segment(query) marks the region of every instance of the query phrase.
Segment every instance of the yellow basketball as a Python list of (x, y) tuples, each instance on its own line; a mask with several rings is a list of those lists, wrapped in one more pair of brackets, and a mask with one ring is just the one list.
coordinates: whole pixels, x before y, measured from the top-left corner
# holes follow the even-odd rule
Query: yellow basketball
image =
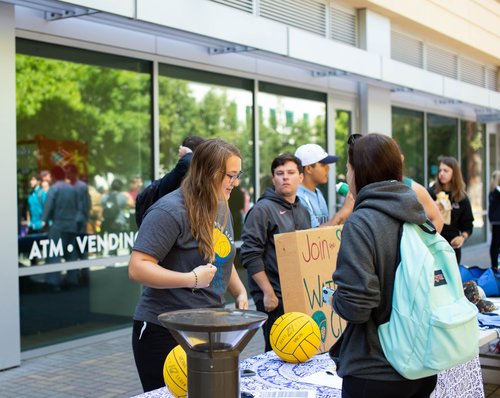
[(186, 353), (180, 345), (177, 345), (167, 356), (164, 363), (163, 372), (164, 381), (170, 392), (174, 397), (179, 398), (187, 397), (187, 360)]
[(312, 318), (303, 313), (297, 312), (287, 312), (276, 320), (271, 328), (270, 335), (270, 340), (271, 346), (275, 353), (286, 362), (294, 363), (305, 362), (314, 356), (317, 352), (320, 345), (321, 337), (319, 328)]

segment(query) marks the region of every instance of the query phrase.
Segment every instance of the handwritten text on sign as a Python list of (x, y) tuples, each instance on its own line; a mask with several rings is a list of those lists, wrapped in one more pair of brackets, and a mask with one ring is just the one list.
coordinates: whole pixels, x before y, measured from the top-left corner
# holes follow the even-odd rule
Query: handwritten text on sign
[(333, 311), (330, 305), (322, 303), (322, 287), (335, 288), (332, 278), (332, 274), (335, 270), (338, 251), (340, 246), (341, 232), (341, 227), (325, 227), (275, 235), (276, 249), (284, 307), (286, 312), (295, 311), (306, 313), (318, 324), (321, 332), (322, 347), (319, 348), (323, 352), (329, 348), (341, 334), (345, 326), (345, 322)]

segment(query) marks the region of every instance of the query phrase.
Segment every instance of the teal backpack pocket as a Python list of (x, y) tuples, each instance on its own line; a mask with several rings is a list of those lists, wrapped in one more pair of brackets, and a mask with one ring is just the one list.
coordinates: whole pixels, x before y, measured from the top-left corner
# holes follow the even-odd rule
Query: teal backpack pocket
[(478, 349), (478, 335), (477, 308), (464, 297), (456, 302), (449, 305), (440, 307), (431, 317), (430, 324), (427, 350), (424, 361), (424, 366), (438, 371), (452, 367), (466, 360), (471, 360), (477, 355)]

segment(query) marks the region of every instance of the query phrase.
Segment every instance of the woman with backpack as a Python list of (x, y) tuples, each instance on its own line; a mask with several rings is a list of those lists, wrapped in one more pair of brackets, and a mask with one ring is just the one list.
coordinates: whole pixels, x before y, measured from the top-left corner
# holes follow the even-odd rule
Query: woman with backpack
[(334, 311), (348, 322), (346, 329), (330, 350), (330, 354), (336, 363), (338, 375), (343, 378), (342, 397), (347, 398), (358, 397), (383, 398), (428, 397), (436, 386), (437, 376), (411, 380), (404, 378), (392, 367), (384, 354), (378, 334), (378, 325), (388, 320), (392, 307), (393, 286), (399, 253), (400, 230), (404, 221), (420, 225), (426, 221), (425, 211), (411, 188), (402, 183), (403, 169), (401, 154), (395, 141), (387, 136), (373, 133), (361, 136), (357, 135), (349, 137), (347, 181), (355, 200), (354, 209), (344, 225), (336, 269), (332, 277), (337, 289), (333, 295), (331, 303)]
[(163, 367), (166, 356), (178, 344), (167, 329), (160, 325), (157, 318), (163, 312), (186, 309), (207, 308), (219, 308), (225, 306), (224, 295), (227, 289), (235, 299), (236, 308), (248, 309), (247, 294), (233, 264), (236, 251), (232, 222), (228, 206), (228, 200), (232, 190), (239, 185), (241, 174), (241, 155), (236, 147), (220, 139), (209, 139), (199, 145), (194, 153), (189, 170), (180, 188), (161, 198), (149, 208), (141, 224), (129, 263), (129, 277), (145, 286), (139, 302), (135, 310), (132, 341), (135, 361), (144, 391), (150, 391), (164, 386)]
[(466, 240), (469, 238), (473, 230), (473, 223), (474, 219), (470, 202), (465, 191), (465, 184), (458, 162), (454, 157), (448, 156), (443, 156), (439, 158), (439, 166), (438, 177), (434, 185), (427, 189), (442, 211), (444, 202), (440, 197), (449, 200), (451, 213), (449, 218), (444, 216), (445, 222), (441, 234), (450, 244), (455, 251), (458, 264), (460, 264), (461, 256), (461, 248)]

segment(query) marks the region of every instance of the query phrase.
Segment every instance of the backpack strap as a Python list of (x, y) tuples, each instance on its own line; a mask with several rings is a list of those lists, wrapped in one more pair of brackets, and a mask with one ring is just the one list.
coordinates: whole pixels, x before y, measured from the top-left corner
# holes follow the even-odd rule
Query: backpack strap
[(432, 222), (428, 219), (427, 219), (425, 223), (418, 226), (425, 232), (434, 235), (438, 232)]
[[(378, 326), (389, 321), (392, 308), (392, 293), (391, 295), (391, 302), (389, 303), (390, 307), (389, 309), (378, 308), (374, 310), (374, 318)], [(397, 242), (398, 245), (397, 250), (396, 263), (394, 271), (395, 274), (401, 262), (401, 241), (403, 233), (403, 228), (404, 222), (401, 222), (399, 230)], [(428, 219), (422, 224), (418, 226), (425, 232), (433, 235), (437, 233), (437, 230), (429, 219)], [(378, 274), (378, 268), (377, 271)]]
[[(373, 310), (373, 319), (375, 320), (375, 324), (378, 326), (389, 321), (392, 310), (392, 299), (394, 284), (386, 288), (393, 290), (390, 293), (390, 299), (385, 308), (381, 306)], [(403, 226), (405, 222), (401, 221), (398, 233), (396, 253), (396, 258), (394, 272), (394, 276), (401, 262), (401, 241), (403, 233)], [(379, 268), (375, 266), (376, 272), (380, 279)]]

